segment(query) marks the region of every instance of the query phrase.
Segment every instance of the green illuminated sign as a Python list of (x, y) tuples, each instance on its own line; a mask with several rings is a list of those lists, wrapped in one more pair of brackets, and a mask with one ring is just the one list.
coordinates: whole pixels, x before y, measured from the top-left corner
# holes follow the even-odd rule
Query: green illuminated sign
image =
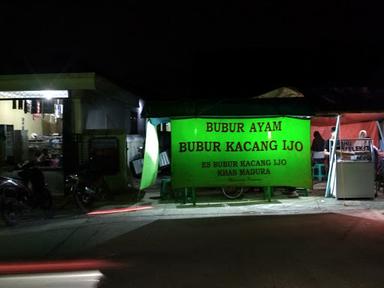
[(232, 119), (197, 118), (172, 120), (171, 124), (172, 130), (172, 188), (193, 187), (251, 186), (289, 186), (305, 188), (310, 188), (312, 183), (311, 176), (310, 127), (310, 120), (286, 117), (277, 117), (275, 118), (240, 118)]

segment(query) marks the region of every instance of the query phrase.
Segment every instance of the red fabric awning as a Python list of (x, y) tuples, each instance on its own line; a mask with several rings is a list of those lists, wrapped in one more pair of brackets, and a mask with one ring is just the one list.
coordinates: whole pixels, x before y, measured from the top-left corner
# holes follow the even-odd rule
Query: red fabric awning
[[(349, 139), (358, 138), (359, 130), (366, 130), (368, 135), (372, 139), (375, 146), (379, 147), (379, 134), (377, 126), (376, 121), (384, 119), (384, 113), (350, 113), (341, 115), (340, 123), (339, 139)], [(331, 134), (331, 127), (336, 126), (336, 117), (317, 117), (319, 116), (311, 118), (311, 136), (312, 140), (314, 131), (318, 131), (322, 136), (326, 140), (330, 138)]]
[[(384, 113), (347, 113), (345, 114), (341, 114), (341, 124), (347, 124), (363, 122), (375, 121), (382, 120), (384, 119)], [(336, 124), (336, 116), (332, 117), (327, 116), (323, 117), (321, 116), (311, 117), (311, 124), (314, 126), (335, 126)]]

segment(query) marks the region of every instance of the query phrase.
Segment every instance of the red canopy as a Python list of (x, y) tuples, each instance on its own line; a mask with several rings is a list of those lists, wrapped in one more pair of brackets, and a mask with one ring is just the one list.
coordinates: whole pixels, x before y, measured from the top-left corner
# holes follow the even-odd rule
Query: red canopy
[[(369, 122), (383, 120), (384, 118), (384, 113), (348, 113), (346, 114), (341, 114), (341, 124), (347, 124), (363, 122)], [(336, 124), (336, 116), (332, 117), (326, 116), (317, 116), (311, 118), (311, 122), (313, 126), (335, 126)]]
[[(372, 138), (375, 146), (379, 147), (379, 134), (377, 126), (376, 121), (384, 119), (384, 113), (349, 113), (341, 115), (340, 122), (339, 139), (349, 139), (358, 138), (359, 130), (366, 130), (368, 137)], [(319, 131), (319, 132), (325, 140), (329, 139), (331, 135), (331, 127), (336, 126), (336, 116), (334, 117), (324, 116), (326, 117), (316, 116), (311, 119), (311, 135), (313, 140), (313, 131)]]

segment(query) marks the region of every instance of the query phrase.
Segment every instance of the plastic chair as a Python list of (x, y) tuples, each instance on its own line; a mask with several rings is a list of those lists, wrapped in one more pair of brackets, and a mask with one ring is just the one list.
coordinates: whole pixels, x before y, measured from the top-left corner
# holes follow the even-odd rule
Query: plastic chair
[(325, 165), (321, 163), (315, 163), (312, 168), (312, 171), (313, 179), (320, 181), (323, 181), (321, 180), (326, 179), (325, 169)]
[(160, 191), (160, 197), (163, 201), (164, 200), (168, 198), (171, 198), (171, 191), (172, 193), (171, 184), (171, 178), (163, 178), (162, 180), (161, 178)]

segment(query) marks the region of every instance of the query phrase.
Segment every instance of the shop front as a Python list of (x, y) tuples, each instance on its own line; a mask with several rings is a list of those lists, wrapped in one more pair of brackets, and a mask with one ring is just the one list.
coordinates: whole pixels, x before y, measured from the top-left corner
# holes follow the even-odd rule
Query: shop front
[[(140, 120), (135, 116), (139, 114), (140, 106), (139, 99), (134, 95), (124, 90), (105, 79), (93, 73), (70, 73), (62, 74), (0, 75), (0, 166), (3, 174), (9, 173), (10, 169), (20, 162), (29, 161), (36, 161), (46, 176), (49, 187), (53, 193), (64, 193), (64, 178), (66, 174), (76, 172), (82, 164), (89, 159), (88, 147), (109, 152), (106, 163), (112, 163), (116, 155), (122, 164), (117, 166), (110, 165), (104, 166), (111, 178), (111, 183), (122, 183), (119, 188), (128, 186), (129, 167), (127, 165), (127, 150), (126, 137), (131, 134), (143, 134), (144, 128)], [(116, 145), (110, 145), (100, 138), (112, 139)]]
[(18, 164), (28, 161), (36, 161), (45, 172), (46, 178), (50, 180), (55, 179), (50, 185), (53, 192), (57, 192), (62, 188), (63, 150), (63, 116), (65, 103), (69, 96), (68, 91), (64, 90), (47, 90), (41, 91), (36, 90), (32, 91), (0, 91), (0, 168), (3, 174), (8, 173), (13, 174), (12, 169)]

